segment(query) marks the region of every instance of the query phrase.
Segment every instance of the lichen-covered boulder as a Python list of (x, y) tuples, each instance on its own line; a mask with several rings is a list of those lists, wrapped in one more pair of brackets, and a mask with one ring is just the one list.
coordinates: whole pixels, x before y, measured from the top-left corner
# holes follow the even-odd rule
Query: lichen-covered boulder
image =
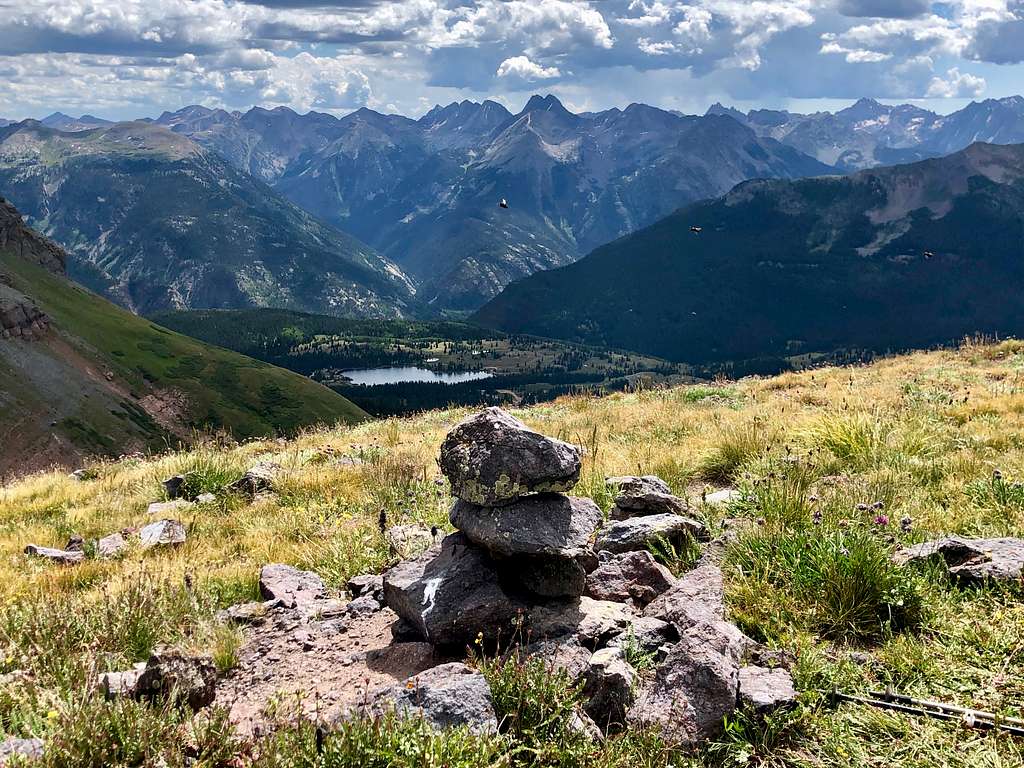
[(156, 651), (150, 658), (138, 679), (135, 688), (137, 697), (149, 700), (169, 701), (197, 711), (213, 703), (216, 693), (217, 673), (212, 658), (205, 656), (189, 656), (174, 650)]
[(501, 409), (493, 406), (464, 420), (448, 434), (441, 447), (439, 466), (451, 485), (453, 495), (462, 500), (482, 506), (500, 506), (534, 492), (567, 492), (578, 482), (581, 464), (580, 450), (575, 446), (537, 433)]

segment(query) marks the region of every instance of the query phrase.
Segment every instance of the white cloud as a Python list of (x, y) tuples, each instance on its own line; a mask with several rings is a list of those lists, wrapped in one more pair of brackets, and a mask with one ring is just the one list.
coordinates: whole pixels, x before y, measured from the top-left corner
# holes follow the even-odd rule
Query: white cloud
[(546, 67), (532, 61), (527, 56), (515, 56), (502, 61), (495, 74), (500, 78), (513, 77), (529, 82), (560, 77), (561, 73), (556, 66)]
[(968, 73), (962, 73), (956, 66), (947, 71), (946, 79), (938, 76), (933, 77), (928, 86), (925, 96), (939, 98), (968, 97), (972, 98), (980, 96), (985, 91), (986, 85), (985, 79)]

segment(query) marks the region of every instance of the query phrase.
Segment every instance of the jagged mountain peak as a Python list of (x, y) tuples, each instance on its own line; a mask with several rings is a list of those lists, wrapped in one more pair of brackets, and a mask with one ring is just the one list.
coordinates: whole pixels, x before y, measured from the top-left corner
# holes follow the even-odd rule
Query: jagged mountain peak
[(551, 93), (543, 97), (538, 94), (534, 94), (527, 102), (520, 114), (521, 115), (536, 111), (545, 111), (561, 113), (575, 117), (575, 115), (565, 108), (561, 101)]

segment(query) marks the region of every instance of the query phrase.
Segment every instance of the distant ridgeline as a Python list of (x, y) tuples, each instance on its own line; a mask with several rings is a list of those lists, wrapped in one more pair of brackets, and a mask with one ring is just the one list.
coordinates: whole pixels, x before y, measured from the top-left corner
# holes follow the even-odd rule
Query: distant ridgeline
[(600, 248), (577, 263), (517, 281), (472, 317), (475, 323), (513, 333), (527, 333), (596, 345), (630, 348), (675, 361), (701, 364), (860, 350), (904, 349), (952, 342), (970, 334), (1024, 335), (1024, 145), (1000, 146), (977, 144), (948, 157), (861, 172), (848, 177), (745, 182), (720, 199), (694, 204), (641, 231)]

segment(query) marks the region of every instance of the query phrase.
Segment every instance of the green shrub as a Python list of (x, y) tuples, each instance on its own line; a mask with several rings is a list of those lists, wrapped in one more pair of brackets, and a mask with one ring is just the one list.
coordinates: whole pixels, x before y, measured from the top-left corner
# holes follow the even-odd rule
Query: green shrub
[(727, 553), (727, 562), (742, 574), (733, 588), (733, 616), (749, 630), (764, 637), (780, 634), (787, 627), (797, 627), (829, 637), (849, 639), (876, 638), (889, 631), (898, 631), (918, 627), (923, 617), (922, 577), (896, 566), (890, 559), (888, 549), (870, 530), (831, 530), (811, 527), (806, 529), (766, 529), (749, 534)]

